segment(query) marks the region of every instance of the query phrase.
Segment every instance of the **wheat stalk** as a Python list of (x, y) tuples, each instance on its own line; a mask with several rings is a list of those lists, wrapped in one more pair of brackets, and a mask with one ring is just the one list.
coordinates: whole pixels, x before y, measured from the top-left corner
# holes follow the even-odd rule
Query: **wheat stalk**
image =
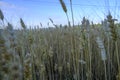
[(69, 28), (70, 26), (70, 21), (68, 15), (66, 6), (63, 0), (59, 0), (64, 12), (65, 12), (67, 18), (68, 24)]

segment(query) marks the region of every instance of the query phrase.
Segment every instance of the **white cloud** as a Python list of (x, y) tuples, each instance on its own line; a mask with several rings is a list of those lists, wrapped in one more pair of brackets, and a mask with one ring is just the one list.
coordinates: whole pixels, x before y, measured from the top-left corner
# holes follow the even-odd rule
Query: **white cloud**
[(2, 1), (0, 1), (0, 7), (9, 8), (16, 8), (16, 6), (12, 4)]
[[(28, 9), (22, 6), (19, 6), (14, 4), (3, 1), (0, 1), (0, 7), (6, 16), (7, 15), (9, 14), (8, 18), (10, 15), (14, 16), (12, 15), (17, 16), (18, 16), (18, 17), (24, 13), (24, 12)], [(18, 12), (20, 13), (17, 13)]]
[(4, 1), (0, 1), (0, 7), (4, 8), (5, 9), (14, 9), (21, 10), (25, 10), (27, 8), (19, 6), (18, 6), (14, 4), (9, 3)]

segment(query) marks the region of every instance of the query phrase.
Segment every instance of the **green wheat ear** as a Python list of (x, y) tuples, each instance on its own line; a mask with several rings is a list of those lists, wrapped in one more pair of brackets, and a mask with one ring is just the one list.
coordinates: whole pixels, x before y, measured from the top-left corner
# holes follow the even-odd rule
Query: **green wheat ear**
[(26, 29), (26, 26), (23, 20), (22, 19), (21, 17), (20, 19), (20, 23), (23, 29)]
[(65, 4), (63, 0), (59, 0), (64, 12), (67, 13), (67, 9)]
[(112, 18), (112, 16), (110, 12), (107, 17), (107, 19), (110, 24), (109, 26), (111, 30), (110, 29), (111, 33), (111, 34), (113, 41), (116, 41), (117, 39), (117, 35), (115, 25), (114, 23), (116, 20)]
[(3, 22), (4, 17), (3, 13), (0, 8), (0, 18)]

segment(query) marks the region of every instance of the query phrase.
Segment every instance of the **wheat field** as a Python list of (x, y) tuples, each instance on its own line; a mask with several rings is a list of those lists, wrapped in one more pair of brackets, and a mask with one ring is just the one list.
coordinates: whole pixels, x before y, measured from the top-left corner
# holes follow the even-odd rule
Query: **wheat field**
[(5, 23), (5, 17), (2, 11), (0, 9), (0, 23), (1, 21), (0, 28), (0, 80), (120, 80), (120, 53), (120, 24), (114, 22), (118, 19), (113, 19), (113, 18), (110, 12), (107, 16), (106, 14), (106, 19), (102, 21), (100, 25), (92, 23), (86, 18), (84, 16), (82, 22), (81, 20), (81, 25), (75, 25), (74, 23), (74, 19), (72, 7), (71, 5), (72, 20), (72, 24), (70, 23), (65, 3), (61, 0), (60, 1), (60, 3), (66, 15), (68, 21), (68, 25), (65, 26), (61, 25), (55, 25), (52, 19), (50, 19), (51, 23), (56, 27), (52, 28), (38, 28), (40, 27), (32, 28), (27, 28), (27, 27), (22, 18), (20, 18), (21, 29), (14, 29), (14, 26), (9, 22), (8, 21), (6, 25)]

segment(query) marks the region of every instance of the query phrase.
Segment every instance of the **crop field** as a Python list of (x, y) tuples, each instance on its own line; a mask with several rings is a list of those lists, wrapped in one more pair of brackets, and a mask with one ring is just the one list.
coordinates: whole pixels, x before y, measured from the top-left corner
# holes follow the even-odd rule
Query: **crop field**
[[(37, 27), (33, 28), (29, 28), (29, 30), (21, 17), (20, 19), (21, 29), (14, 29), (14, 27), (11, 23), (6, 21), (3, 13), (1, 9), (0, 12), (0, 63), (0, 80), (120, 80), (120, 23), (116, 23), (117, 19), (114, 19), (110, 12), (107, 16), (106, 14), (106, 19), (105, 19), (100, 23), (102, 24), (95, 24), (87, 19), (88, 18), (83, 17), (83, 20), (81, 21), (81, 25), (75, 25), (74, 22), (74, 16), (72, 16), (72, 24), (70, 23), (66, 7), (63, 1), (61, 0), (60, 1), (61, 5), (65, 13), (68, 20), (68, 25), (65, 26), (61, 25), (55, 25), (52, 19), (50, 19), (51, 23), (56, 27), (42, 28)], [(72, 8), (71, 6), (71, 13), (73, 13)]]

